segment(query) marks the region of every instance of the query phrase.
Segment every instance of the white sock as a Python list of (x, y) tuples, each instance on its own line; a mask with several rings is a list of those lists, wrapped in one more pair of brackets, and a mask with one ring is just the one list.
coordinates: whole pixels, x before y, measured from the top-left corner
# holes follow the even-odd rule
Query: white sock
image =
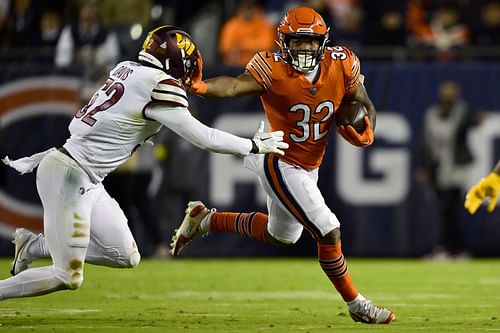
[(354, 299), (345, 303), (348, 305), (349, 309), (356, 309), (360, 302), (367, 299), (364, 296), (359, 293)]
[(216, 211), (214, 210), (213, 210), (203, 218), (200, 224), (200, 230), (205, 233), (208, 233), (210, 230), (210, 222), (212, 214)]

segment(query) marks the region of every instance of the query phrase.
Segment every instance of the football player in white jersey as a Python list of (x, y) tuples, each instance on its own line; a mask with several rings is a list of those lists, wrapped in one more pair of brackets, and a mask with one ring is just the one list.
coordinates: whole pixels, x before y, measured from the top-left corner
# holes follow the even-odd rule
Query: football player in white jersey
[[(5, 158), (4, 162), (22, 173), (31, 171), (37, 166), (37, 187), (44, 209), (44, 237), (23, 229), (16, 230), (14, 242), (16, 246), (12, 271), (13, 277), (0, 281), (0, 299), (41, 295), (64, 289), (77, 289), (82, 285), (84, 262), (112, 267), (127, 268), (135, 267), (140, 262), (140, 255), (124, 214), (116, 201), (106, 191), (101, 182), (112, 171), (127, 160), (137, 149), (164, 126), (200, 148), (220, 153), (227, 153), (243, 156), (253, 153), (263, 154), (273, 152), (281, 155), (288, 146), (283, 140), (283, 131), (263, 133), (263, 122), (253, 139), (246, 139), (205, 126), (189, 114), (186, 92), (194, 76), (201, 77), (202, 67), (201, 55), (191, 37), (181, 29), (171, 26), (162, 26), (149, 32), (138, 57), (139, 62), (127, 61), (119, 63), (110, 73), (109, 77), (102, 87), (94, 94), (89, 103), (76, 113), (69, 126), (71, 136), (61, 148), (53, 149), (14, 161)], [(28, 269), (34, 259), (51, 256), (54, 263), (50, 266)]]

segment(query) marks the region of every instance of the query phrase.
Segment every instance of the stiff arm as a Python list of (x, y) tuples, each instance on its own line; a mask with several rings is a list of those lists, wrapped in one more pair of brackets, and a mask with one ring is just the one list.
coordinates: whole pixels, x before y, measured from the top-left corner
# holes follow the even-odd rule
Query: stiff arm
[(208, 79), (204, 81), (207, 86), (207, 92), (203, 95), (210, 98), (215, 98), (238, 97), (243, 96), (260, 94), (263, 89), (253, 77), (249, 73), (245, 72), (236, 77), (224, 76), (220, 76)]

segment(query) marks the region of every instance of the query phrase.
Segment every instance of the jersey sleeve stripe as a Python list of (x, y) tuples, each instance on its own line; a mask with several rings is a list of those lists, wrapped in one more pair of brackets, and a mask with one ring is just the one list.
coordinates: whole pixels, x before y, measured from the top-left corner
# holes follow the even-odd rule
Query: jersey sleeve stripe
[[(261, 60), (257, 58), (253, 59), (255, 60), (254, 65), (256, 65), (259, 69), (264, 75), (267, 80), (268, 87), (272, 85), (271, 71), (266, 68), (267, 62)], [(264, 65), (261, 63), (264, 62)], [(260, 57), (260, 54), (259, 55)]]
[(262, 55), (262, 54), (259, 53), (257, 54), (258, 56), (262, 61), (267, 68), (268, 70), (268, 72), (272, 72), (272, 68)]
[(355, 57), (352, 67), (352, 74), (351, 78), (348, 83), (347, 87), (347, 91), (351, 89), (355, 86), (359, 79), (360, 71), (360, 65), (359, 61), (357, 57)]
[(360, 73), (360, 67), (358, 66), (359, 67), (355, 68), (352, 74), (352, 78), (351, 78), (350, 82), (357, 80), (358, 77)]
[(160, 82), (155, 88), (156, 90), (167, 91), (175, 93), (181, 95), (186, 95), (184, 89), (180, 87), (179, 86), (162, 83)]
[(354, 59), (351, 69), (353, 73), (357, 70), (359, 70), (360, 64), (359, 65), (359, 60), (356, 55), (355, 57), (354, 55)]
[(265, 88), (268, 93), (270, 90), (265, 80), (258, 70), (256, 68), (252, 62), (250, 62), (247, 67), (247, 68), (252, 75), (252, 76), (256, 76), (255, 75), (259, 77), (263, 87)]
[(176, 104), (178, 104), (185, 107), (188, 107), (188, 101), (187, 97), (185, 93), (181, 94), (174, 92), (165, 90), (155, 89), (154, 89), (151, 95), (152, 99), (156, 101), (172, 102)]
[(186, 93), (182, 86), (178, 81), (170, 79), (167, 79), (160, 81), (154, 89), (151, 94), (152, 99), (156, 101), (161, 101), (172, 102), (180, 105), (186, 107), (188, 106), (188, 101)]

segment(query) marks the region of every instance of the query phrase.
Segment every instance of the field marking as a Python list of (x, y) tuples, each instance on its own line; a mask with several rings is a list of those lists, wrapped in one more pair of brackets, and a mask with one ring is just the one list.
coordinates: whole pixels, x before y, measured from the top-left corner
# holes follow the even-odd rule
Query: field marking
[(65, 309), (51, 308), (50, 309), (44, 308), (30, 308), (25, 310), (13, 309), (4, 308), (0, 308), (0, 315), (5, 316), (18, 316), (20, 313), (27, 312), (31, 314), (41, 314), (54, 313), (69, 314), (69, 315), (73, 314), (94, 313), (98, 313), (103, 311), (99, 309), (71, 309), (63, 308)]
[(479, 280), (479, 284), (484, 285), (488, 285), (486, 286), (493, 285), (500, 285), (500, 279), (498, 278), (489, 277), (487, 278), (482, 278)]
[(417, 299), (456, 299), (460, 298), (456, 295), (445, 293), (419, 293), (417, 294), (409, 294), (405, 296), (406, 298)]
[(236, 316), (234, 314), (224, 313), (192, 313), (184, 312), (182, 313), (178, 313), (175, 315), (184, 316), (198, 316), (215, 317), (232, 317)]
[(245, 292), (236, 292), (214, 291), (188, 291), (168, 292), (167, 296), (171, 298), (209, 298), (227, 298), (239, 300), (246, 299), (256, 300), (271, 299), (300, 299), (323, 300), (335, 299), (336, 295), (334, 292), (312, 291), (275, 291), (251, 292), (253, 291)]
[(412, 303), (391, 303), (391, 306), (406, 307), (436, 307), (440, 308), (445, 307), (455, 307), (470, 308), (468, 307), (477, 308), (493, 308), (498, 306), (486, 304), (464, 304), (448, 303), (450, 304), (442, 303), (436, 304), (420, 303), (416, 304)]

